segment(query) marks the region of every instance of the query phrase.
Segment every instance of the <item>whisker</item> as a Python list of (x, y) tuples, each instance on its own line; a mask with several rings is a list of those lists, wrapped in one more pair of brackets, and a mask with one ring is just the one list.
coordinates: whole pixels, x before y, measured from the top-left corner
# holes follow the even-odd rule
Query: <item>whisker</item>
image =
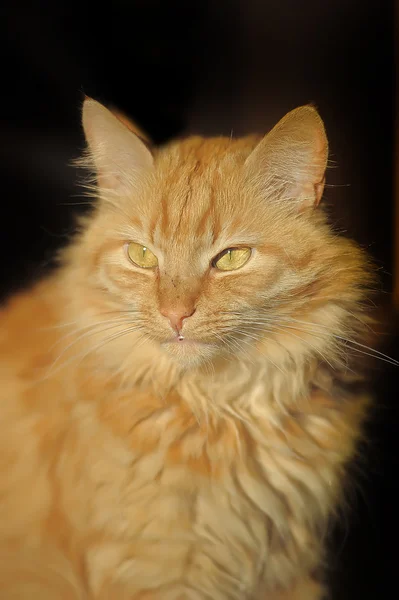
[[(81, 319), (77, 319), (69, 322), (65, 322), (58, 324), (49, 326), (41, 327), (36, 330), (40, 331), (44, 331), (53, 330), (64, 328), (79, 323), (81, 323)], [(135, 315), (135, 314), (139, 315), (141, 313), (133, 309), (123, 310), (119, 310), (112, 311), (107, 311), (99, 313), (95, 316), (103, 316), (112, 314), (119, 315), (124, 314)]]
[[(73, 342), (62, 352), (53, 363), (47, 373), (44, 379), (57, 372), (62, 368), (66, 367), (75, 360), (82, 356), (83, 356), (83, 359), (91, 353), (102, 347), (106, 343), (126, 334), (141, 330), (143, 328), (139, 325), (135, 325), (128, 328), (111, 336), (109, 336), (99, 344), (93, 348), (86, 352), (77, 355), (72, 357), (67, 361), (58, 366), (55, 372), (54, 368), (66, 351), (76, 343), (88, 335), (88, 332)], [(104, 330), (93, 332), (89, 332), (89, 333), (93, 335), (96, 333), (100, 334), (104, 331), (108, 331), (120, 326), (120, 324), (116, 324), (108, 327)]]
[[(330, 334), (335, 338), (354, 345), (358, 346), (367, 350), (381, 357), (391, 361), (399, 367), (399, 361), (377, 350), (366, 345), (351, 339), (332, 333)], [(295, 319), (291, 319), (292, 322), (294, 322), (306, 325), (318, 327), (328, 331), (327, 327), (320, 324), (316, 324)]]
[(84, 332), (88, 330), (92, 330), (103, 325), (112, 324), (116, 324), (132, 323), (131, 319), (124, 317), (118, 317), (116, 318), (92, 323), (84, 325), (80, 327), (73, 329), (58, 339), (48, 350), (51, 350), (64, 341), (70, 337), (75, 335), (81, 332)]
[[(296, 337), (294, 338), (299, 339), (302, 341), (310, 347), (314, 349), (329, 366), (334, 370), (335, 370), (335, 368), (327, 358), (322, 352), (320, 352), (322, 351), (312, 344), (307, 340), (303, 339), (291, 332), (284, 332), (286, 333), (292, 337)], [(279, 331), (278, 327), (274, 327), (276, 328), (265, 330), (262, 331), (267, 331), (273, 333), (279, 333)], [(260, 336), (249, 336), (254, 338), (259, 340), (263, 338), (263, 336), (258, 335)], [(244, 332), (246, 331), (242, 332), (247, 335), (249, 335)], [(322, 338), (317, 338), (320, 339)]]
[[(67, 334), (55, 342), (49, 349), (50, 351), (52, 350), (63, 341), (74, 335), (78, 336), (64, 348), (59, 356), (56, 360), (54, 364), (58, 361), (58, 359), (64, 355), (71, 347), (87, 337), (92, 335), (99, 334), (103, 332), (116, 327), (121, 326), (125, 323), (131, 323), (131, 320), (111, 320), (103, 322), (95, 323), (77, 329)], [(103, 325), (109, 325), (103, 329), (98, 330), (98, 326), (99, 327)], [(81, 333), (81, 335), (77, 335), (77, 334)]]
[(369, 356), (396, 367), (399, 366), (399, 365), (398, 361), (393, 360), (395, 359), (384, 358), (380, 356), (376, 356), (376, 355), (365, 351), (355, 347), (350, 348), (352, 351), (357, 352), (363, 355)]
[[(342, 342), (349, 348), (356, 350), (353, 346), (357, 347), (357, 352), (362, 353), (360, 349), (367, 350), (364, 354), (395, 366), (399, 366), (399, 361), (384, 353), (350, 338), (339, 335), (334, 333), (326, 326), (307, 321), (303, 321), (290, 317), (279, 316), (278, 319), (256, 315), (256, 317), (245, 316), (238, 311), (226, 311), (221, 314), (236, 318), (244, 328), (256, 329), (260, 328), (262, 331), (269, 331), (271, 326), (276, 333), (276, 328), (292, 329), (313, 335), (319, 334), (319, 336), (327, 333), (331, 338)], [(313, 347), (327, 363), (332, 366), (330, 361), (323, 354), (320, 349)], [(367, 323), (363, 323), (361, 319), (357, 319), (363, 324), (370, 329)], [(308, 339), (303, 341), (312, 346)], [(290, 336), (296, 336), (291, 331)], [(299, 328), (296, 324), (303, 325)], [(268, 330), (264, 328), (269, 326)]]

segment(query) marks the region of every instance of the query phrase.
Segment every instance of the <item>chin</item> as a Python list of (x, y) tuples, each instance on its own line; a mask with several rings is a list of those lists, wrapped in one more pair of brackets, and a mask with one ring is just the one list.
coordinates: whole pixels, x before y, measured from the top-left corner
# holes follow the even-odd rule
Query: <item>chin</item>
[(163, 349), (172, 357), (174, 361), (185, 368), (191, 368), (196, 367), (214, 358), (217, 354), (217, 347), (212, 344), (206, 344), (199, 342), (181, 340), (183, 341), (175, 341), (162, 344)]

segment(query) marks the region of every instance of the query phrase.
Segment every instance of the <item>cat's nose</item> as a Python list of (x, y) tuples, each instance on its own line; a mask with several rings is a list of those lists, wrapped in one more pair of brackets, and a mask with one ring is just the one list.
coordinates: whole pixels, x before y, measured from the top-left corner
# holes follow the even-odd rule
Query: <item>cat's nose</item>
[(160, 311), (162, 315), (166, 317), (169, 321), (172, 328), (179, 334), (183, 328), (184, 320), (192, 316), (196, 310), (195, 308), (191, 309), (190, 307), (189, 309), (185, 308), (176, 308), (170, 309), (162, 308)]

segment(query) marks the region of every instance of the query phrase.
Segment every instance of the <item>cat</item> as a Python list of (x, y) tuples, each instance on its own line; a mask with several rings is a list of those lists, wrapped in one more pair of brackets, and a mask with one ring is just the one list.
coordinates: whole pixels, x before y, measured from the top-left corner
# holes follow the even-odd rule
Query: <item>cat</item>
[(329, 148), (323, 123), (315, 107), (306, 105), (290, 112), (263, 138), (255, 135), (240, 139), (188, 137), (153, 150), (100, 103), (87, 97), (83, 105), (83, 125), (88, 147), (82, 162), (94, 177), (87, 184), (97, 198), (92, 212), (81, 220), (77, 234), (60, 256), (58, 269), (33, 287), (9, 299), (1, 310), (0, 471), (0, 598), (54, 600), (321, 600), (326, 593), (322, 572), (325, 559), (324, 537), (329, 523), (342, 502), (347, 466), (356, 453), (370, 401), (358, 357), (369, 332), (368, 297), (374, 274), (368, 258), (356, 244), (332, 231), (321, 204)]

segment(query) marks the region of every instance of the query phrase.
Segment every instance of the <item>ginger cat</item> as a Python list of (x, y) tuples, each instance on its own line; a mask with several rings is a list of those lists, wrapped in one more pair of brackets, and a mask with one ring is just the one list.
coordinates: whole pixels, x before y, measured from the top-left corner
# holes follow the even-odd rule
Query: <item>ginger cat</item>
[(341, 499), (346, 465), (355, 452), (369, 402), (355, 358), (361, 352), (367, 331), (365, 302), (371, 277), (367, 259), (356, 245), (332, 232), (319, 205), (323, 191), (328, 149), (323, 124), (315, 108), (306, 105), (291, 112), (263, 139), (254, 136), (242, 139), (190, 137), (151, 152), (135, 134), (95, 100), (85, 99), (82, 120), (89, 149), (85, 161), (94, 174), (97, 204), (62, 257), (56, 273), (8, 301), (1, 312), (0, 469), (0, 599), (5, 600), (322, 600), (325, 592), (319, 572), (324, 559), (323, 534)]

